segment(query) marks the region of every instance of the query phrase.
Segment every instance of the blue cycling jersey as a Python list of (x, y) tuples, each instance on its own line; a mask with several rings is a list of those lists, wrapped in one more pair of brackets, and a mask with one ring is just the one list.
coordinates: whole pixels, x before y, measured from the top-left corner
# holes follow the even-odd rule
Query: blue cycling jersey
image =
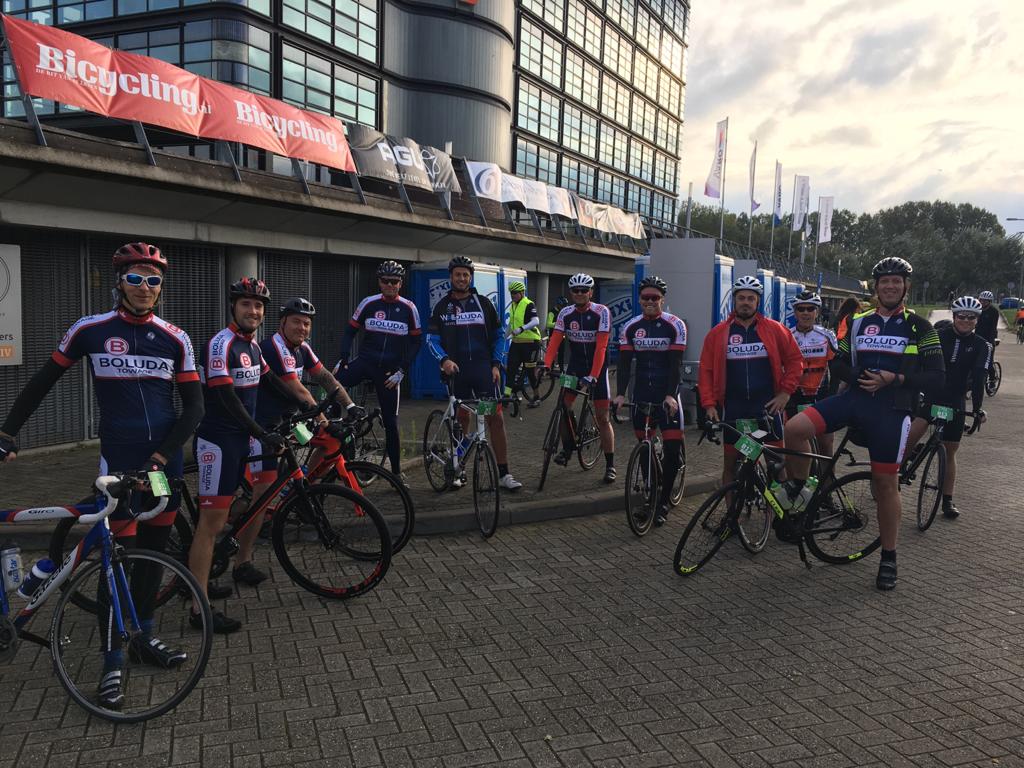
[(758, 323), (756, 319), (748, 328), (734, 321), (730, 326), (726, 354), (725, 414), (727, 419), (748, 418), (759, 418), (763, 412), (765, 404), (774, 397), (774, 377), (767, 349), (758, 332)]
[[(322, 363), (307, 342), (303, 342), (297, 347), (292, 347), (280, 333), (276, 333), (272, 336), (264, 339), (259, 345), (263, 357), (270, 369), (282, 380), (302, 380), (304, 372), (313, 373), (323, 368)], [(256, 408), (256, 422), (265, 427), (277, 424), (284, 413), (295, 408), (295, 403), (285, 399), (264, 381), (259, 387)]]
[(441, 361), (448, 357), (461, 367), (468, 363), (478, 362), (482, 364), (503, 362), (506, 350), (505, 341), (495, 309), (487, 298), (479, 295), (475, 289), (464, 298), (456, 298), (450, 293), (441, 299), (435, 306), (428, 325), (428, 346), (435, 359)]
[(83, 357), (89, 357), (100, 411), (99, 435), (102, 442), (113, 444), (151, 443), (163, 440), (177, 420), (173, 397), (174, 383), (199, 380), (192, 345), (186, 332), (153, 315), (141, 318), (119, 310), (79, 319), (66, 333), (51, 358), (66, 369)]
[(197, 430), (197, 434), (214, 440), (221, 436), (248, 437), (249, 433), (247, 427), (237, 422), (214, 395), (212, 390), (219, 386), (234, 386), (240, 401), (250, 416), (255, 416), (261, 374), (270, 370), (252, 334), (245, 334), (233, 323), (212, 338), (202, 349), (200, 355), (200, 374), (204, 387), (206, 409), (204, 417)]
[(681, 319), (669, 313), (661, 313), (656, 317), (650, 318), (640, 315), (627, 322), (620, 331), (619, 352), (632, 352), (635, 363), (634, 399), (640, 402), (659, 402), (667, 395), (676, 393), (669, 391), (672, 382), (677, 382), (678, 376), (672, 376), (668, 360), (668, 352), (685, 352), (687, 336), (686, 326)]
[(349, 321), (349, 327), (343, 336), (340, 359), (343, 363), (348, 361), (352, 341), (357, 330), (362, 329), (364, 333), (358, 352), (358, 358), (378, 366), (390, 373), (400, 368), (407, 371), (418, 352), (422, 327), (417, 307), (412, 301), (400, 296), (388, 300), (381, 293), (365, 298), (358, 306)]

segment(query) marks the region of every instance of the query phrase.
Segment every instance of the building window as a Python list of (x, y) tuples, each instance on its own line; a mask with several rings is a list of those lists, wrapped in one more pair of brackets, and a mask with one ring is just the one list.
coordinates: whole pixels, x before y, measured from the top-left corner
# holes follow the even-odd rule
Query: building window
[(551, 184), (557, 184), (558, 166), (558, 153), (546, 147), (520, 137), (517, 139), (516, 154), (516, 165), (515, 174), (522, 177), (536, 179)]
[(678, 147), (679, 123), (667, 113), (663, 111), (659, 111), (657, 121), (657, 132), (655, 142), (670, 154), (676, 155)]
[(182, 62), (184, 68), (198, 75), (237, 85), (248, 90), (266, 95), (271, 94), (271, 36), (269, 32), (242, 22), (225, 20), (209, 20), (185, 24)]
[(593, 166), (570, 157), (564, 157), (562, 163), (562, 181), (561, 186), (576, 192), (580, 195), (589, 199), (594, 197), (597, 169)]
[(283, 0), (282, 13), (283, 24), (300, 30), (353, 55), (375, 62), (377, 58), (377, 39), (378, 19), (377, 0), (307, 0)]
[(566, 54), (565, 81), (565, 89), (567, 93), (593, 109), (597, 109), (599, 105), (600, 83), (600, 71), (598, 66), (580, 54), (570, 49)]
[(631, 78), (633, 46), (611, 27), (607, 27), (605, 31), (604, 52), (602, 60), (606, 67), (611, 69), (628, 82)]
[(639, 134), (649, 141), (654, 141), (656, 134), (656, 121), (657, 109), (653, 104), (643, 99), (638, 96), (634, 96), (633, 102), (631, 127), (634, 132)]
[(603, 22), (599, 14), (583, 0), (568, 0), (566, 32), (568, 39), (595, 58), (600, 60), (601, 54), (601, 42)]
[(564, 0), (522, 0), (522, 7), (533, 13), (559, 32), (562, 32), (562, 23), (564, 16)]
[(602, 202), (609, 203), (621, 208), (625, 207), (625, 179), (601, 170), (598, 175), (597, 199)]
[(630, 115), (630, 100), (631, 96), (630, 89), (613, 78), (606, 76), (603, 81), (602, 114), (625, 126), (629, 125)]
[(636, 25), (636, 34), (635, 38), (638, 43), (649, 51), (652, 56), (656, 59), (660, 58), (661, 50), (661, 34), (662, 26), (659, 20), (653, 16), (641, 6), (637, 8)]
[(297, 106), (337, 116), (374, 127), (377, 125), (377, 81), (343, 66), (306, 52), (284, 43), (282, 67), (282, 99)]
[(681, 117), (682, 107), (682, 86), (664, 70), (662, 70), (659, 77), (659, 102), (663, 108), (667, 109), (669, 113), (675, 117)]
[(595, 158), (597, 149), (598, 125), (598, 118), (574, 106), (567, 105), (564, 112), (563, 135), (563, 143), (568, 149), (590, 158)]
[(633, 176), (639, 178), (651, 184), (654, 179), (654, 157), (655, 153), (653, 149), (645, 144), (635, 139), (631, 139), (629, 172)]
[(653, 181), (656, 186), (674, 193), (677, 191), (676, 182), (676, 174), (677, 164), (675, 160), (659, 152), (655, 152), (654, 175)]
[(520, 33), (519, 64), (523, 69), (534, 74), (559, 88), (562, 84), (562, 46), (555, 36), (523, 17), (521, 22)]
[(556, 95), (542, 89), (529, 81), (520, 79), (517, 126), (557, 143), (559, 141), (560, 101)]
[(627, 35), (632, 36), (634, 29), (634, 24), (636, 0), (606, 0), (606, 5), (605, 12), (608, 18), (615, 22)]
[(638, 184), (631, 182), (629, 186), (628, 202), (627, 205), (629, 210), (634, 211), (644, 216), (650, 216), (651, 198), (652, 193), (651, 190)]
[(602, 162), (624, 172), (628, 170), (627, 160), (628, 136), (624, 131), (618, 130), (606, 123), (602, 123), (600, 131), (600, 158)]

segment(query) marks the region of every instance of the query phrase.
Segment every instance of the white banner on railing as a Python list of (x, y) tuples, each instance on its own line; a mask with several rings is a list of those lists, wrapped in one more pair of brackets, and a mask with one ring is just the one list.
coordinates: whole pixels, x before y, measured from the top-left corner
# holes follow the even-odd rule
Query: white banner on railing
[(466, 161), (467, 170), (473, 185), (475, 193), (478, 197), (494, 200), (502, 203), (502, 180), (503, 174), (501, 168), (494, 163)]

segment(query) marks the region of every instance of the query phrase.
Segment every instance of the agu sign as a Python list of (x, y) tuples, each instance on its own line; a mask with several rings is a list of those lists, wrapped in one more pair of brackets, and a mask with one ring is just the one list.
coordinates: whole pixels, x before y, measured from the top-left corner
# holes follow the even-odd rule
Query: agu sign
[(13, 366), (22, 364), (23, 348), (20, 255), (20, 246), (0, 245), (0, 366)]

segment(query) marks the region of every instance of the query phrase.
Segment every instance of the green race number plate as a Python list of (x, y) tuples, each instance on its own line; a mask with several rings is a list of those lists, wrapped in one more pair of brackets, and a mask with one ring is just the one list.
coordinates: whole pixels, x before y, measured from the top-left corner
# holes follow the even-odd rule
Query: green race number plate
[(152, 494), (156, 496), (166, 497), (171, 495), (171, 490), (168, 481), (164, 472), (160, 471), (152, 471), (147, 473), (148, 480), (150, 485)]
[(745, 434), (750, 434), (758, 429), (758, 424), (756, 419), (740, 419), (736, 421), (736, 429)]
[(305, 445), (309, 443), (313, 436), (311, 432), (304, 423), (299, 423), (294, 426), (292, 430), (292, 435), (300, 445)]
[(578, 377), (566, 374), (560, 376), (559, 382), (561, 387), (573, 389), (577, 388)]
[(801, 404), (797, 406), (797, 413), (798, 413), (802, 412), (808, 408), (811, 407), (811, 404)]
[(949, 422), (953, 421), (954, 413), (953, 409), (945, 406), (933, 405), (931, 409), (931, 417)]
[(755, 461), (761, 454), (763, 450), (763, 446), (758, 442), (745, 435), (739, 438), (735, 445), (735, 449), (742, 455), (751, 461)]
[(487, 416), (496, 414), (497, 406), (496, 401), (481, 401), (477, 403), (476, 411), (478, 415)]

